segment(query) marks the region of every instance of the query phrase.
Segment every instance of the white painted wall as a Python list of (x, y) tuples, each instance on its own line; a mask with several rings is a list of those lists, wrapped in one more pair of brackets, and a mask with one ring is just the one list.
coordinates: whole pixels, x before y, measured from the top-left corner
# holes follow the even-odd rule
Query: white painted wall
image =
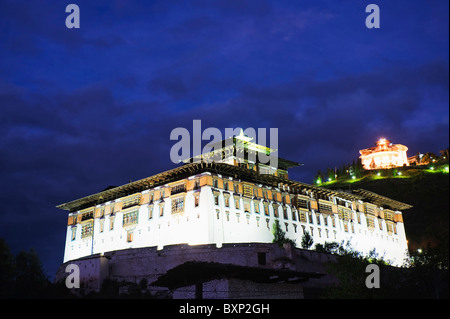
[[(99, 253), (130, 248), (151, 247), (156, 246), (160, 249), (167, 245), (182, 244), (196, 245), (203, 244), (215, 244), (219, 247), (225, 243), (245, 243), (250, 242), (271, 243), (273, 239), (272, 229), (275, 219), (272, 205), (270, 205), (270, 216), (265, 216), (262, 203), (260, 207), (260, 213), (255, 213), (252, 204), (250, 214), (244, 213), (244, 206), (241, 198), (240, 209), (235, 209), (232, 193), (230, 200), (230, 207), (225, 207), (223, 192), (220, 189), (219, 205), (215, 205), (211, 186), (203, 186), (200, 190), (200, 201), (198, 207), (194, 207), (194, 191), (188, 191), (185, 198), (185, 212), (181, 215), (171, 215), (171, 198), (165, 198), (164, 212), (162, 217), (159, 213), (159, 208), (157, 204), (152, 204), (155, 209), (149, 220), (149, 205), (140, 205), (138, 222), (133, 228), (133, 242), (127, 242), (127, 230), (122, 225), (123, 212), (117, 212), (115, 217), (114, 228), (110, 231), (109, 222), (109, 216), (105, 217), (103, 232), (100, 232), (100, 218), (95, 218), (93, 236), (81, 239), (81, 225), (77, 223), (75, 241), (71, 237), (71, 226), (67, 226), (67, 231), (64, 262)], [(376, 223), (374, 230), (368, 230), (365, 216), (361, 212), (361, 223), (354, 222), (354, 233), (349, 225), (348, 232), (344, 231), (343, 222), (336, 216), (336, 227), (332, 227), (331, 219), (326, 227), (323, 218), (324, 214), (320, 216), (320, 225), (317, 224), (316, 212), (312, 210), (313, 223), (305, 223), (292, 220), (292, 207), (288, 206), (288, 219), (284, 220), (282, 210), (280, 205), (278, 216), (281, 227), (285, 231), (285, 223), (288, 223), (287, 237), (294, 239), (299, 248), (303, 234), (302, 224), (309, 233), (312, 227), (314, 244), (320, 243), (350, 241), (353, 248), (365, 254), (374, 248), (386, 260), (391, 260), (394, 265), (401, 265), (406, 256), (407, 244), (403, 223), (397, 222), (397, 234), (388, 235), (384, 219), (381, 231)], [(269, 229), (265, 220), (269, 218)], [(227, 220), (226, 211), (230, 212)], [(328, 239), (325, 233), (328, 229)]]

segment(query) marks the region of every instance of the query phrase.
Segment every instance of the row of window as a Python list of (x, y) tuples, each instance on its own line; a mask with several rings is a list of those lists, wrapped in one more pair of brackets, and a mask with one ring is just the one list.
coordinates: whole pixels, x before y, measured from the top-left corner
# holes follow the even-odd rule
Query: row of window
[[(325, 227), (329, 225), (329, 218), (331, 221), (331, 226), (336, 227), (335, 215), (322, 214), (323, 218), (320, 218), (321, 214), (315, 213), (315, 222), (311, 211), (298, 210), (298, 211), (291, 209), (292, 220), (295, 221), (305, 222), (321, 226), (322, 220)], [(138, 210), (126, 212), (123, 216), (123, 228), (138, 223)], [(184, 211), (184, 204), (185, 198), (182, 196), (172, 200), (172, 204), (171, 211), (173, 215)], [(257, 201), (244, 200), (244, 212), (247, 214), (248, 219), (251, 211), (250, 206), (252, 202), (254, 206), (254, 213), (260, 214), (260, 203)], [(93, 221), (82, 224), (81, 238), (91, 237), (93, 228)], [(343, 209), (339, 209), (338, 213), (338, 217), (344, 221), (344, 230), (347, 231), (348, 225), (346, 221), (350, 220), (351, 211)], [(396, 224), (392, 222), (386, 222), (387, 233), (393, 233), (397, 234)], [(366, 220), (368, 229), (375, 229), (375, 218), (368, 217)], [(234, 199), (234, 206), (236, 210), (240, 210), (240, 197), (236, 196)], [(270, 203), (264, 203), (264, 216), (270, 216), (269, 207)], [(286, 206), (282, 206), (284, 220), (288, 220), (288, 211)], [(225, 207), (230, 207), (230, 196), (224, 196), (224, 201)], [(199, 204), (199, 192), (194, 195), (194, 204), (196, 208)], [(278, 204), (273, 204), (274, 217), (278, 218)], [(149, 220), (153, 217), (154, 205), (149, 205)], [(110, 230), (114, 229), (114, 216), (110, 216)], [(219, 195), (215, 192), (214, 199), (215, 205), (219, 205)], [(163, 216), (164, 206), (164, 202), (159, 204), (160, 212), (160, 216)], [(100, 220), (100, 232), (104, 231), (104, 218)], [(377, 219), (378, 223), (379, 229), (383, 230), (381, 219)], [(361, 224), (360, 214), (357, 214), (357, 223)], [(75, 240), (75, 233), (72, 233), (72, 240)], [(393, 220), (390, 215), (388, 220)], [(228, 211), (227, 220), (229, 214)]]

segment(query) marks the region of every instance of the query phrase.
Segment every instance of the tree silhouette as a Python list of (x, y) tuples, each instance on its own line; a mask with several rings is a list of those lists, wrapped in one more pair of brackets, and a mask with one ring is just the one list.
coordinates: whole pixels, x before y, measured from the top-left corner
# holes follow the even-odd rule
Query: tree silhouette
[(311, 235), (310, 235), (308, 231), (305, 231), (302, 237), (301, 243), (301, 247), (304, 249), (309, 249), (313, 244), (313, 239)]
[(281, 248), (285, 243), (290, 243), (294, 245), (295, 247), (295, 241), (291, 239), (286, 237), (286, 233), (281, 229), (278, 219), (277, 221), (276, 219), (273, 225), (273, 233), (274, 237), (273, 239), (273, 243), (277, 243)]

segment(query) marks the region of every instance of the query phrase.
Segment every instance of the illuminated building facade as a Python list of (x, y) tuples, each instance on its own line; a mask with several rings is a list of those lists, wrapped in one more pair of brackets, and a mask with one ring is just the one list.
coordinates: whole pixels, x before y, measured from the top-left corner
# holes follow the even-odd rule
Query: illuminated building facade
[[(133, 182), (59, 205), (58, 208), (68, 211), (68, 219), (64, 262), (113, 251), (147, 247), (163, 250), (165, 246), (182, 244), (195, 245), (214, 245), (218, 247), (235, 243), (272, 243), (274, 237), (272, 231), (274, 223), (278, 221), (286, 235), (300, 245), (302, 237), (307, 231), (312, 237), (315, 244), (329, 242), (350, 242), (351, 246), (364, 254), (374, 249), (382, 256), (397, 265), (401, 265), (407, 252), (407, 244), (401, 211), (411, 206), (364, 190), (355, 190), (350, 193), (326, 189), (288, 179), (288, 169), (298, 163), (280, 159), (278, 168), (268, 167), (259, 162), (248, 159), (249, 152), (268, 152), (268, 148), (262, 148), (247, 140), (243, 150), (236, 147), (239, 138), (233, 136), (231, 145), (215, 151), (213, 155), (218, 157), (218, 162), (194, 162)], [(246, 159), (241, 160), (236, 156), (238, 151), (244, 151)]]
[(406, 153), (408, 149), (405, 145), (399, 144), (393, 144), (386, 139), (382, 138), (376, 142), (376, 146), (371, 148), (364, 149), (359, 151), (361, 155), (360, 157), (363, 167), (368, 170), (375, 169), (384, 169), (396, 167), (406, 166), (410, 165)]

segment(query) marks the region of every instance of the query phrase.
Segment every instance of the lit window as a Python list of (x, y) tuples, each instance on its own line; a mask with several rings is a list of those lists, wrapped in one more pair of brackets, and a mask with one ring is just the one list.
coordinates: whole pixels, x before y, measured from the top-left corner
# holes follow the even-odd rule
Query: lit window
[(92, 236), (93, 232), (93, 220), (82, 225), (81, 239), (82, 238), (84, 238)]
[(127, 242), (131, 242), (133, 241), (134, 231), (132, 230), (128, 230), (127, 233)]
[(104, 225), (105, 219), (103, 218), (102, 217), (99, 221), (100, 230), (101, 234), (104, 230)]
[(177, 197), (179, 198), (174, 198), (172, 201), (172, 214), (174, 214), (184, 212), (184, 197)]
[(219, 205), (219, 193), (215, 192), (214, 193), (214, 203), (215, 205)]
[(258, 201), (254, 201), (254, 209), (255, 213), (259, 214), (260, 210), (259, 212), (259, 203)]
[(76, 232), (77, 228), (78, 227), (75, 226), (71, 227), (71, 239), (72, 241), (76, 239)]
[(153, 205), (149, 205), (149, 208), (148, 219), (152, 219), (153, 215)]
[(195, 207), (198, 207), (199, 205), (199, 193), (195, 193), (197, 194), (194, 194), (194, 203)]
[(138, 210), (136, 210), (124, 214), (123, 217), (123, 227), (135, 224), (137, 224), (138, 220)]
[(244, 196), (249, 196), (249, 197), (253, 196), (253, 188), (247, 185), (243, 185), (243, 192)]
[(239, 206), (240, 200), (238, 196), (236, 199), (235, 197), (235, 209), (240, 209), (240, 204)]
[(141, 196), (140, 194), (136, 195), (135, 195), (124, 200), (122, 207), (122, 209), (134, 206), (140, 204)]
[(108, 229), (113, 230), (114, 228), (114, 221), (115, 217), (116, 216), (112, 215), (110, 217), (110, 228)]

